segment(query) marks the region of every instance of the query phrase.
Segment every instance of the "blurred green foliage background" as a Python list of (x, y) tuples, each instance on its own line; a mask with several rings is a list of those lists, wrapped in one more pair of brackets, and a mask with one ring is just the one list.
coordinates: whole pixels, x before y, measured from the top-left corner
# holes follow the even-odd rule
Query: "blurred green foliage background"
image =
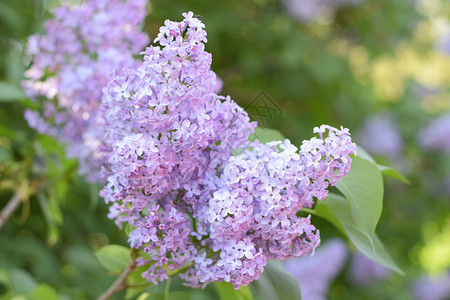
[[(151, 0), (145, 29), (153, 39), (165, 19), (180, 20), (182, 12), (191, 11), (201, 16), (208, 33), (207, 49), (213, 56), (213, 69), (224, 82), (223, 94), (229, 94), (238, 104), (251, 110), (251, 104), (262, 95), (276, 108), (278, 113), (264, 117), (264, 125), (279, 130), (296, 144), (311, 136), (313, 127), (322, 124), (347, 127), (356, 134), (367, 118), (375, 113), (389, 111), (398, 124), (404, 144), (401, 160), (380, 156), (376, 160), (396, 166), (412, 183), (407, 185), (390, 179), (386, 180), (384, 210), (377, 231), (395, 259), (405, 271), (405, 276), (393, 274), (388, 279), (363, 286), (354, 285), (347, 277), (348, 263), (330, 288), (328, 299), (411, 299), (411, 286), (418, 277), (428, 273), (438, 274), (450, 270), (450, 196), (431, 188), (450, 174), (450, 159), (448, 155), (424, 152), (417, 144), (417, 132), (434, 117), (449, 111), (450, 56), (436, 50), (436, 43), (444, 25), (450, 26), (450, 3), (446, 0), (368, 0), (343, 7), (309, 21), (298, 20), (291, 15), (280, 0), (233, 0), (221, 2), (190, 0)], [(30, 33), (43, 32), (42, 24), (51, 14), (51, 8), (68, 1), (46, 0), (1, 0), (0, 9), (0, 208), (4, 208), (15, 194), (22, 200), (20, 206), (0, 230), (0, 299), (91, 299), (102, 293), (114, 279), (103, 269), (94, 256), (94, 251), (105, 245), (114, 243), (126, 245), (126, 235), (106, 217), (107, 207), (97, 195), (100, 187), (86, 184), (76, 173), (76, 161), (65, 159), (63, 146), (48, 137), (40, 135), (30, 129), (23, 118), (23, 109), (33, 105), (23, 94), (19, 85), (30, 59), (25, 55), (25, 44)], [(318, 219), (313, 221), (321, 231), (323, 241), (341, 234), (329, 224)]]

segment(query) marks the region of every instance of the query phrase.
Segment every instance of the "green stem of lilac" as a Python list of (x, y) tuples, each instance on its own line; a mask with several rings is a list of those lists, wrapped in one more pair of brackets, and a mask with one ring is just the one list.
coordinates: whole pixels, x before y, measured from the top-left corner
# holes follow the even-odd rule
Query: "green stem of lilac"
[(170, 272), (167, 272), (168, 277), (170, 278), (175, 276), (181, 273), (183, 273), (191, 267), (193, 263), (191, 262), (187, 264), (180, 268), (174, 270)]
[(317, 215), (316, 211), (313, 209), (303, 207), (301, 210), (303, 212), (305, 212), (313, 215)]
[(170, 286), (171, 281), (171, 277), (169, 276), (170, 277), (166, 280), (165, 291), (165, 295), (164, 299), (167, 300), (169, 300)]

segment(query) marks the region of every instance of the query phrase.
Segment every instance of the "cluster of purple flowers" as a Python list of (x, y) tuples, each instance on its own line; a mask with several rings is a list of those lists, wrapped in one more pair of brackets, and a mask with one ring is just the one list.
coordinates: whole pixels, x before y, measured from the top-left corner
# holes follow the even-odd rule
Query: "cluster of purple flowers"
[(419, 132), (418, 137), (418, 142), (421, 147), (426, 150), (440, 151), (446, 154), (450, 154), (450, 139), (446, 138), (450, 135), (450, 114), (445, 114), (433, 120), (424, 128)]
[(102, 95), (101, 88), (108, 83), (107, 74), (114, 69), (119, 72), (125, 67), (133, 67), (136, 63), (134, 55), (143, 49), (149, 42), (147, 35), (140, 31), (139, 27), (146, 14), (146, 0), (88, 0), (80, 6), (60, 6), (54, 13), (54, 19), (45, 23), (46, 35), (31, 35), (28, 45), (28, 52), (32, 57), (32, 65), (26, 73), (26, 79), (23, 83), (24, 91), (41, 106), (39, 110), (27, 110), (25, 116), (29, 124), (39, 132), (50, 135), (66, 145), (67, 155), (79, 159), (79, 173), (86, 175), (90, 182), (104, 182), (100, 172), (102, 161), (101, 154), (98, 150), (104, 134), (103, 129), (98, 123), (100, 118), (99, 111)]
[[(349, 172), (352, 155), (357, 150), (347, 130), (323, 125), (313, 130), (319, 136), (303, 142), (299, 150), (288, 141), (267, 143), (247, 142), (256, 124), (250, 121), (246, 112), (228, 97), (216, 95), (217, 79), (211, 68), (211, 54), (205, 51), (206, 35), (203, 24), (191, 12), (183, 14), (185, 19), (180, 22), (166, 21), (155, 40), (161, 46), (151, 46), (146, 49), (142, 65), (124, 70), (121, 74), (113, 74), (104, 90), (102, 106), (106, 167), (109, 173), (108, 182), (100, 194), (112, 205), (110, 215), (119, 223), (126, 222), (133, 227), (129, 240), (132, 247), (143, 249), (146, 255), (139, 259), (138, 264), (149, 266), (143, 277), (154, 283), (166, 279), (168, 271), (183, 267), (187, 270), (180, 275), (189, 286), (203, 286), (212, 281), (228, 281), (238, 288), (258, 278), (268, 259), (280, 259), (312, 253), (320, 241), (319, 232), (310, 222), (310, 216), (299, 218), (298, 214), (303, 207), (312, 207), (314, 198), (325, 199), (328, 186), (333, 185)], [(242, 149), (241, 154), (232, 157), (232, 149)]]
[(365, 0), (283, 0), (283, 4), (289, 12), (294, 17), (300, 21), (305, 22), (311, 22), (317, 20), (319, 17), (328, 15), (333, 12), (343, 7), (355, 5)]

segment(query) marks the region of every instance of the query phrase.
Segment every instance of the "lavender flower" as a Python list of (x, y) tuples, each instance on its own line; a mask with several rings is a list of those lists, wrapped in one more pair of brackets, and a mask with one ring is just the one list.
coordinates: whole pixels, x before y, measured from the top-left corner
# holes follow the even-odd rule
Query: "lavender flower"
[(340, 272), (347, 258), (348, 254), (346, 243), (340, 239), (331, 239), (324, 245), (317, 250), (314, 256), (302, 259), (290, 259), (285, 262), (286, 269), (296, 277), (299, 283), (301, 292), (302, 299), (313, 300), (319, 300), (326, 299), (327, 297), (329, 286), (332, 281)]
[(450, 273), (446, 273), (438, 276), (431, 276), (427, 275), (423, 276), (414, 282), (412, 287), (412, 291), (414, 299), (421, 300), (444, 300), (450, 297)]
[(380, 113), (371, 116), (366, 120), (358, 134), (357, 139), (361, 145), (369, 152), (374, 155), (385, 156), (391, 158), (396, 158), (401, 154), (403, 147), (403, 141), (393, 117), (387, 113)]
[[(214, 281), (228, 281), (238, 288), (258, 278), (268, 259), (281, 259), (313, 253), (319, 242), (319, 231), (310, 223), (310, 217), (302, 218), (295, 215), (304, 207), (312, 207), (314, 198), (323, 199), (327, 196), (327, 186), (333, 185), (348, 173), (356, 145), (352, 143), (347, 129), (338, 129), (324, 125), (314, 130), (319, 136), (303, 143), (299, 150), (288, 141), (264, 144), (247, 141), (257, 123), (251, 123), (246, 112), (228, 97), (219, 96), (215, 93), (217, 78), (211, 70), (211, 55), (205, 51), (206, 35), (203, 24), (190, 12), (182, 14), (185, 19), (180, 22), (166, 21), (155, 40), (160, 46), (149, 46), (144, 53), (144, 62), (138, 67), (124, 70), (122, 74), (113, 74), (104, 90), (102, 106), (103, 124), (105, 130), (104, 149), (107, 160), (108, 183), (100, 193), (112, 207), (110, 214), (118, 223), (127, 222), (133, 227), (129, 240), (132, 247), (144, 250), (148, 257), (139, 259), (139, 265), (150, 265), (142, 277), (155, 283), (167, 279), (167, 271), (189, 266), (181, 276), (187, 285), (198, 287)], [(232, 156), (232, 149), (243, 148), (241, 155)]]
[(42, 105), (39, 111), (26, 110), (25, 116), (30, 126), (41, 133), (50, 135), (66, 145), (67, 155), (79, 159), (79, 170), (81, 174), (86, 174), (89, 181), (103, 181), (100, 171), (102, 162), (101, 153), (97, 151), (103, 136), (103, 129), (99, 125), (99, 110), (102, 94), (101, 89), (107, 82), (107, 74), (114, 69), (119, 72), (125, 67), (132, 67), (136, 64), (133, 54), (139, 52), (148, 42), (148, 37), (138, 29), (145, 16), (146, 0), (89, 0), (80, 6), (61, 6), (54, 13), (54, 19), (45, 23), (46, 34), (31, 36), (28, 43), (28, 52), (32, 57), (32, 65), (26, 73), (26, 79), (22, 84), (28, 96)]
[(442, 152), (446, 154), (450, 154), (450, 139), (448, 138), (450, 135), (450, 114), (445, 114), (433, 120), (425, 127), (419, 132), (418, 137), (418, 143), (423, 149), (428, 150), (438, 151)]
[(352, 282), (358, 285), (366, 285), (376, 281), (386, 280), (390, 276), (390, 271), (385, 267), (368, 258), (360, 253), (356, 253), (353, 257), (351, 262), (349, 271), (349, 275)]

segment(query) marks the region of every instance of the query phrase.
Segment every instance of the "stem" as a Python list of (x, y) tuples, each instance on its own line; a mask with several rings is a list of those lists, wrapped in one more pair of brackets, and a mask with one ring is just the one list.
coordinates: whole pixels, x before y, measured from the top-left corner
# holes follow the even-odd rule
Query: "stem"
[(171, 277), (169, 277), (166, 281), (165, 290), (165, 294), (164, 298), (165, 300), (169, 300), (170, 287)]
[(302, 211), (303, 211), (310, 214), (315, 215), (316, 215), (316, 211), (313, 209), (303, 207), (301, 210)]
[(131, 260), (127, 267), (125, 269), (112, 285), (100, 296), (96, 299), (99, 300), (105, 300), (109, 299), (118, 292), (126, 288), (127, 287), (126, 282), (127, 278), (136, 266), (136, 256), (134, 255), (135, 249), (131, 249)]
[(2, 227), (11, 216), (16, 209), (17, 209), (21, 202), (20, 195), (16, 192), (3, 209), (0, 213), (0, 230)]
[(191, 262), (187, 264), (180, 268), (176, 269), (171, 272), (167, 272), (167, 274), (169, 278), (170, 280), (170, 278), (175, 276), (179, 274), (184, 272), (191, 267), (193, 263)]

